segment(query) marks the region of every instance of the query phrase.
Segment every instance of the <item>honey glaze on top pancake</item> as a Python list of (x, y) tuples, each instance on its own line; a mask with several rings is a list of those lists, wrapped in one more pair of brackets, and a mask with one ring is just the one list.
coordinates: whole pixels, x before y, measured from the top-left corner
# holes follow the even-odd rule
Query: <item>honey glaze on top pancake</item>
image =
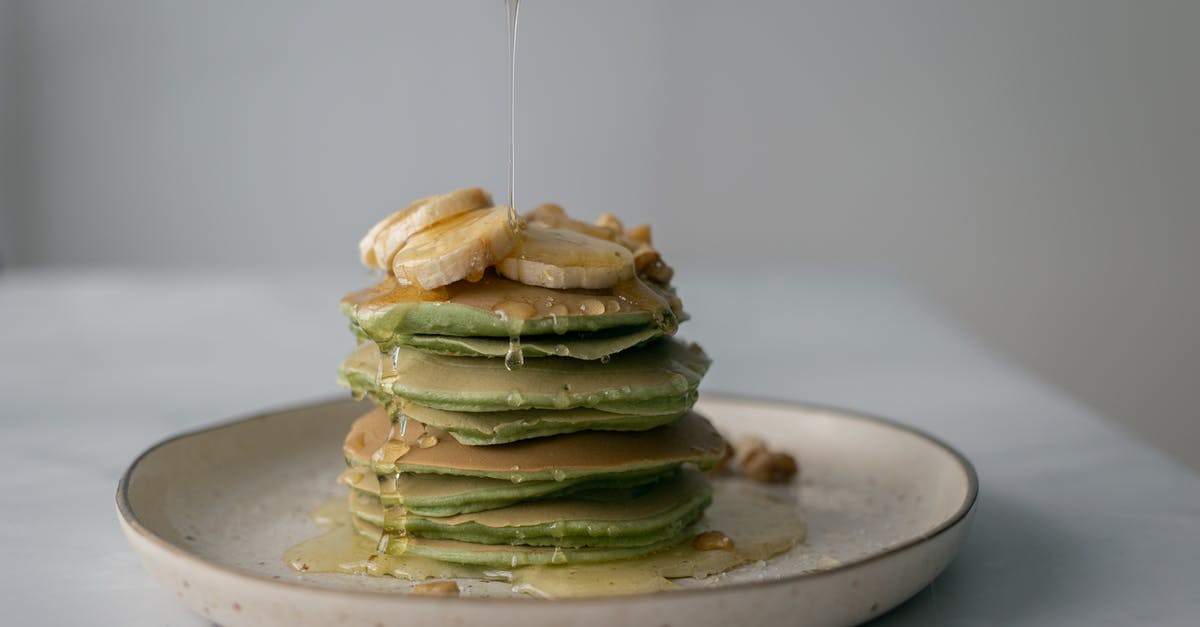
[(443, 303), (468, 307), (490, 313), (499, 311), (508, 318), (537, 319), (555, 316), (633, 314), (657, 314), (671, 309), (670, 300), (674, 296), (670, 288), (652, 286), (636, 276), (606, 289), (583, 289), (561, 290), (523, 284), (500, 276), (489, 268), (479, 281), (459, 281), (431, 290), (424, 290), (417, 286), (401, 286), (391, 274), (373, 286), (347, 295), (341, 301), (360, 312), (383, 309), (395, 305), (426, 303)]
[[(344, 452), (354, 463), (363, 465), (391, 439), (407, 445), (404, 454), (393, 461), (395, 472), (428, 472), (509, 478), (515, 481), (535, 479), (562, 479), (570, 476), (637, 469), (691, 462), (705, 468), (715, 463), (724, 453), (725, 441), (707, 419), (695, 412), (689, 412), (672, 425), (641, 432), (587, 431), (486, 447), (462, 445), (444, 432), (434, 429), (409, 429), (402, 435), (396, 433), (385, 409), (375, 408), (355, 422), (345, 440)], [(438, 444), (422, 449), (417, 441), (427, 434), (435, 436)]]

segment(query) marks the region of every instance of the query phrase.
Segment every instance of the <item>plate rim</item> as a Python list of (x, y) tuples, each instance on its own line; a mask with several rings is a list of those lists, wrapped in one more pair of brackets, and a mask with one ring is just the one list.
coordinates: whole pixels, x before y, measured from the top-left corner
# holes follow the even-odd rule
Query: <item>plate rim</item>
[[(906, 551), (946, 533), (969, 519), (978, 502), (979, 480), (973, 464), (963, 454), (943, 440), (920, 429), (893, 419), (827, 404), (793, 401), (723, 392), (704, 392), (701, 398), (781, 409), (796, 409), (836, 414), (840, 417), (878, 424), (919, 437), (948, 453), (960, 468), (967, 480), (967, 493), (954, 513), (939, 524), (898, 544), (858, 559), (827, 569), (797, 573), (774, 579), (731, 583), (717, 588), (694, 587), (665, 591), (671, 597), (705, 595), (784, 586), (802, 581), (838, 575)], [(360, 590), (327, 587), (303, 581), (276, 579), (210, 560), (160, 536), (139, 521), (129, 500), (129, 484), (132, 476), (144, 459), (162, 447), (186, 438), (269, 418), (278, 414), (343, 403), (353, 399), (337, 397), (296, 404), (223, 420), (210, 425), (187, 430), (165, 438), (148, 447), (131, 462), (118, 481), (115, 499), (119, 520), (131, 531), (164, 551), (201, 567), (215, 570), (223, 574), (290, 591), (370, 598), (377, 600), (393, 599), (408, 602), (418, 600), (411, 595), (399, 595), (390, 591)], [(461, 597), (445, 598), (419, 597), (424, 601), (483, 604), (488, 603), (525, 604), (532, 602), (585, 605), (600, 602), (645, 600), (664, 597), (664, 591), (650, 593), (637, 593), (590, 597), (543, 599), (507, 597)]]

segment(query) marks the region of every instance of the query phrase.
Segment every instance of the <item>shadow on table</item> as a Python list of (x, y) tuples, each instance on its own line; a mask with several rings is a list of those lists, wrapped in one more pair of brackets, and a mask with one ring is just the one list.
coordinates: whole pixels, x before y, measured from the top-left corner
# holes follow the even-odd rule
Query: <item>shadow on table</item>
[(1064, 562), (1088, 548), (1073, 541), (1067, 531), (1048, 524), (1020, 502), (1016, 495), (990, 492), (985, 489), (981, 493), (979, 507), (972, 528), (960, 553), (947, 570), (931, 584), (894, 610), (869, 623), (873, 627), (900, 625), (1024, 624), (1034, 622), (1046, 609), (1060, 602), (1057, 591)]

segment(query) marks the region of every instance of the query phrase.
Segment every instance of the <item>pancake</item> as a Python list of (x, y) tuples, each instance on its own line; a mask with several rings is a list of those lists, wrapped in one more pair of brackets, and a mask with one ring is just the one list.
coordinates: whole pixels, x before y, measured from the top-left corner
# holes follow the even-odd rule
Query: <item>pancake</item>
[[(582, 492), (609, 489), (635, 489), (655, 482), (672, 473), (673, 469), (652, 469), (645, 472), (606, 473), (557, 481), (525, 481), (517, 483), (504, 479), (436, 474), (398, 473), (385, 479), (392, 482), (382, 499), (385, 505), (402, 505), (407, 512), (421, 516), (442, 517), (493, 509), (532, 499), (560, 497)], [(340, 476), (338, 480), (356, 490), (380, 499), (380, 487), (378, 475), (351, 467)]]
[[(348, 467), (338, 479), (349, 488), (348, 507), (336, 510), (347, 524), (290, 551), (288, 563), (299, 571), (393, 574), (419, 578), (449, 572), (492, 578), (496, 569), (513, 569), (513, 583), (525, 572), (547, 572), (552, 565), (625, 561), (659, 552), (651, 561), (676, 554), (702, 526), (713, 492), (704, 473), (726, 456), (727, 444), (709, 421), (692, 409), (711, 360), (699, 346), (672, 337), (686, 316), (670, 282), (674, 272), (651, 244), (649, 225), (627, 229), (608, 213), (592, 224), (570, 219), (560, 207), (544, 204), (521, 221), (510, 211), (507, 225), (457, 220), (458, 202), (477, 203), (481, 191), (468, 189), (422, 200), (376, 224), (364, 240), (363, 262), (391, 274), (374, 285), (344, 296), (339, 305), (360, 345), (343, 360), (337, 378), (358, 398), (369, 396), (379, 406), (354, 421), (342, 445)], [(658, 590), (665, 582), (657, 571), (636, 580)], [(475, 210), (499, 216), (503, 207)]]
[(396, 338), (396, 343), (440, 354), (491, 357), (506, 357), (512, 350), (519, 350), (523, 357), (546, 357), (553, 356), (589, 360), (603, 359), (619, 352), (642, 345), (663, 335), (663, 331), (655, 326), (612, 329), (608, 332), (570, 334), (543, 336), (522, 336), (515, 342), (507, 338), (481, 337), (463, 337), (443, 335), (415, 335)]
[(702, 473), (694, 469), (684, 469), (636, 495), (620, 490), (573, 497), (526, 502), (502, 508), (447, 517), (427, 517), (413, 514), (399, 506), (388, 507), (386, 514), (378, 498), (362, 492), (351, 493), (350, 508), (354, 515), (389, 532), (404, 532), (414, 537), (492, 544), (572, 547), (633, 547), (654, 544), (670, 539), (698, 517), (711, 500), (711, 490)]
[[(712, 467), (724, 454), (725, 441), (706, 418), (694, 412), (689, 412), (673, 424), (644, 432), (588, 431), (486, 447), (462, 445), (443, 431), (431, 428), (424, 431), (413, 423), (402, 434), (393, 433), (393, 425), (383, 408), (376, 408), (355, 421), (344, 443), (344, 452), (349, 463), (378, 474), (405, 473), (433, 473), (504, 479), (515, 482), (559, 480), (639, 472), (664, 471), (684, 463), (693, 463), (703, 469)], [(436, 438), (436, 445), (420, 448), (431, 439)]]
[[(540, 547), (520, 545), (487, 544), (396, 535), (389, 534), (384, 549), (389, 554), (396, 555), (407, 554), (446, 562), (502, 568), (515, 568), (525, 566), (560, 564), (584, 564), (633, 559), (668, 549), (684, 542), (696, 532), (691, 526), (686, 526), (668, 540), (642, 546), (630, 547)], [(379, 540), (383, 533), (379, 527), (352, 515), (352, 522), (357, 532), (373, 541)]]
[(478, 446), (500, 444), (526, 439), (564, 434), (586, 430), (641, 431), (673, 423), (681, 414), (647, 415), (615, 413), (586, 408), (561, 410), (553, 409), (534, 409), (494, 412), (454, 412), (426, 407), (405, 401), (401, 406), (404, 414), (420, 422), (446, 431), (462, 444)]
[(610, 412), (659, 416), (686, 411), (695, 403), (697, 387), (711, 361), (699, 346), (670, 338), (665, 338), (614, 356), (607, 362), (551, 357), (529, 360), (522, 367), (508, 370), (503, 360), (439, 355), (403, 346), (392, 347), (389, 360), (382, 357), (375, 344), (363, 344), (344, 360), (338, 379), (357, 394), (369, 394), (386, 403), (392, 395), (435, 409), (476, 412), (539, 408), (546, 409), (592, 408)]
[(526, 285), (501, 277), (489, 269), (478, 282), (460, 281), (432, 290), (400, 286), (391, 275), (374, 286), (345, 296), (340, 304), (343, 313), (348, 316), (354, 333), (387, 349), (402, 342), (406, 335), (442, 335), (466, 337), (508, 337), (590, 332), (609, 329), (658, 327), (668, 334), (674, 333), (682, 308), (670, 306), (672, 301), (678, 302), (669, 288), (652, 285), (636, 277), (607, 289), (597, 290), (582, 289), (560, 290)]

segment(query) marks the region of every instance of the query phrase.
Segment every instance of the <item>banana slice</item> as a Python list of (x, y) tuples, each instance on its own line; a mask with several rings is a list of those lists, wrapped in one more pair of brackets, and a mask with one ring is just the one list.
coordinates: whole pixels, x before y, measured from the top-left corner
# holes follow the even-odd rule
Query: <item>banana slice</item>
[(477, 209), (453, 216), (419, 232), (409, 238), (392, 259), (392, 270), (399, 285), (417, 285), (426, 291), (464, 279), (476, 279), (513, 249), (517, 235), (510, 229), (507, 206), (499, 206), (485, 209)]
[(417, 200), (401, 211), (395, 212), (372, 227), (359, 243), (361, 262), (368, 267), (386, 269), (390, 267), (393, 257), (413, 235), (440, 221), (471, 210), (492, 206), (491, 196), (481, 188), (473, 187), (458, 190)]
[(569, 217), (561, 206), (551, 203), (547, 203), (527, 212), (524, 217), (528, 224), (548, 228), (565, 229), (582, 233), (593, 237), (615, 242), (620, 230), (605, 224), (591, 224)]
[(602, 289), (631, 278), (635, 271), (633, 254), (626, 247), (570, 229), (540, 227), (530, 224), (522, 233), (512, 251), (497, 264), (497, 271), (505, 277), (529, 285), (560, 289)]
[(524, 214), (527, 223), (531, 225), (574, 231), (620, 244), (632, 252), (635, 262), (635, 270), (640, 275), (662, 285), (668, 284), (673, 276), (673, 269), (662, 261), (660, 253), (651, 245), (651, 234), (649, 225), (641, 225), (625, 230), (620, 220), (611, 214), (602, 214), (594, 225), (570, 218), (562, 207), (548, 202)]

